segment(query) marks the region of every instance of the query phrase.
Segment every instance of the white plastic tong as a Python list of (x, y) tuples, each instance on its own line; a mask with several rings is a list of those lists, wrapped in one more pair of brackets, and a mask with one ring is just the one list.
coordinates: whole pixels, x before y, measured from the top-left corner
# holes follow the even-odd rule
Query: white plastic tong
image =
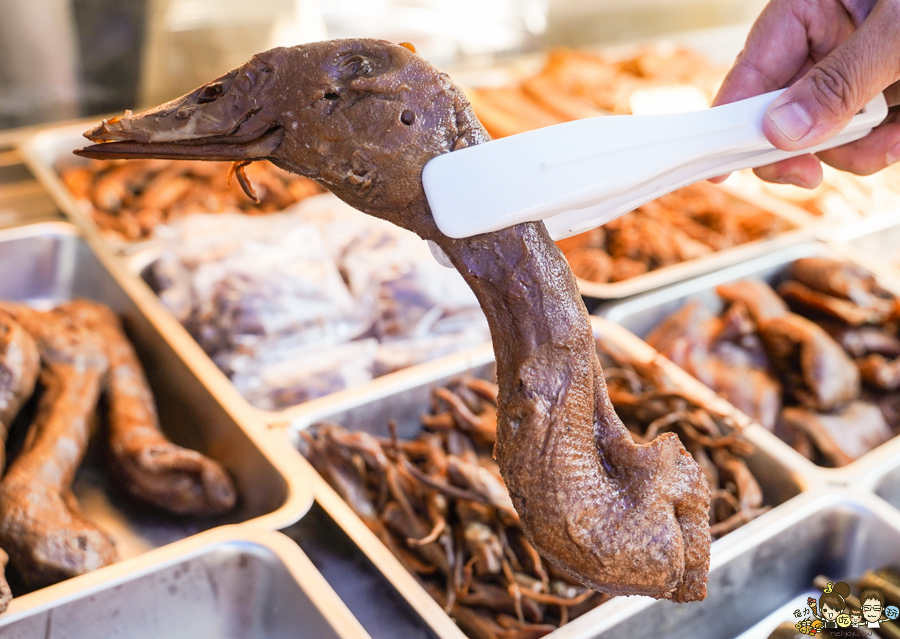
[(864, 137), (887, 116), (887, 104), (881, 93), (856, 115), (841, 133), (820, 146), (797, 152), (778, 151), (762, 134), (762, 119), (767, 108), (783, 91), (777, 91), (730, 104), (694, 112), (663, 115), (604, 116), (569, 122), (493, 141), (436, 157), (426, 164), (423, 173), (424, 189), (438, 227), (446, 236), (461, 238), (505, 228), (522, 222), (544, 220), (552, 239), (560, 239), (594, 228), (680, 187), (715, 176), (841, 145)]

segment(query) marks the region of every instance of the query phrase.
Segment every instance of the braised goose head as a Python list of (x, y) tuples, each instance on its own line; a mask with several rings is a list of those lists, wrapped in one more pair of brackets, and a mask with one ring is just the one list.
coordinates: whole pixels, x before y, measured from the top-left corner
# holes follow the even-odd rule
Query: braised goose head
[(490, 140), (461, 91), (442, 73), (404, 46), (373, 40), (341, 40), (268, 50), (239, 68), (185, 96), (144, 113), (114, 119), (85, 134), (97, 144), (78, 153), (93, 158), (150, 157), (244, 162), (265, 158), (287, 170), (313, 178), (358, 210), (394, 223), (438, 244), (476, 293), (490, 324), (497, 361), (499, 396), (496, 458), (527, 536), (542, 555), (590, 587), (613, 594), (641, 594), (687, 602), (705, 597), (709, 556), (709, 487), (699, 467), (672, 432), (663, 434), (647, 445), (636, 445), (617, 416), (608, 397), (587, 314), (569, 267), (541, 223), (528, 223), (462, 240), (443, 237), (432, 219), (421, 181), (422, 169), (431, 157)]

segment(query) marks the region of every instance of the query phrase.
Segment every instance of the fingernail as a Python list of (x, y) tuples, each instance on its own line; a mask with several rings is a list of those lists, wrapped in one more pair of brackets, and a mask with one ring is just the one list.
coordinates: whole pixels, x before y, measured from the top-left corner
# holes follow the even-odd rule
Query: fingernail
[(900, 143), (898, 143), (888, 151), (886, 160), (888, 165), (893, 164), (900, 161)]
[(812, 119), (806, 110), (799, 104), (795, 102), (789, 102), (778, 107), (767, 115), (773, 124), (784, 136), (792, 141), (798, 141), (807, 135), (811, 130), (813, 126)]

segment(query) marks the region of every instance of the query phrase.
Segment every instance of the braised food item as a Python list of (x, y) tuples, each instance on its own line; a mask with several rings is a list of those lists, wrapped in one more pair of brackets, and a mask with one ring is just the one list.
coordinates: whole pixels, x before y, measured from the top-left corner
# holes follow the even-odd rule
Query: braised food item
[(108, 307), (85, 300), (75, 300), (60, 307), (60, 311), (71, 315), (102, 341), (109, 366), (106, 390), (108, 408), (109, 446), (113, 471), (117, 473), (130, 494), (163, 510), (182, 515), (215, 515), (230, 511), (236, 503), (236, 493), (230, 477), (218, 463), (195, 451), (183, 448), (169, 441), (161, 431), (152, 394), (142, 368), (133, 347), (124, 334), (119, 319)]
[(704, 598), (709, 558), (709, 488), (698, 465), (673, 433), (664, 433), (648, 444), (635, 444), (611, 405), (595, 349), (588, 315), (566, 262), (541, 223), (528, 223), (462, 240), (447, 238), (435, 227), (421, 183), (422, 167), (434, 156), (489, 140), (462, 93), (445, 75), (404, 47), (374, 40), (339, 40), (271, 50), (189, 95), (144, 113), (113, 119), (86, 134), (98, 143), (79, 154), (99, 158), (151, 157), (243, 161), (265, 158), (284, 168), (314, 178), (352, 206), (410, 230), (439, 246), (473, 289), (488, 319), (497, 359), (499, 391), (496, 458), (527, 538), (545, 557), (589, 587), (613, 594), (642, 594), (684, 601)]
[[(84, 456), (98, 417), (105, 417), (109, 427), (101, 430), (109, 438), (110, 462), (123, 488), (134, 496), (161, 509), (180, 515), (215, 515), (234, 508), (235, 494), (231, 480), (219, 463), (169, 442), (159, 429), (154, 402), (140, 364), (115, 315), (108, 307), (85, 300), (76, 300), (45, 312), (11, 302), (0, 302), (0, 391), (3, 444), (10, 422), (37, 386), (36, 412), (20, 450), (0, 483), (0, 545), (9, 552), (9, 559), (25, 583), (34, 589), (100, 568), (117, 560), (116, 544), (107, 533), (84, 516), (72, 491), (72, 483)], [(8, 601), (9, 589), (0, 580), (0, 605)], [(97, 411), (98, 399), (106, 394), (105, 410)]]
[(7, 313), (0, 311), (0, 445), (0, 465), (0, 474), (6, 467), (6, 454), (5, 443), (12, 423), (22, 406), (32, 395), (40, 370), (40, 356), (34, 340), (27, 331)]
[(302, 199), (323, 192), (314, 181), (285, 172), (267, 162), (261, 162), (248, 167), (246, 176), (255, 186), (257, 202), (245, 197), (237, 180), (233, 180), (227, 164), (200, 165), (188, 162), (157, 160), (147, 160), (133, 163), (94, 161), (83, 163), (62, 162), (57, 168), (61, 178), (73, 195), (90, 214), (102, 231), (120, 241), (135, 241), (152, 237), (156, 227), (191, 213), (214, 213), (237, 212), (253, 215), (281, 210)]
[(26, 307), (4, 304), (2, 310), (11, 315), (34, 337), (40, 353), (42, 365), (40, 380), (42, 391), (35, 419), (31, 425), (22, 451), (11, 464), (0, 485), (0, 544), (9, 554), (12, 562), (29, 585), (39, 587), (94, 570), (118, 560), (113, 540), (106, 533), (83, 516), (71, 492), (71, 485), (86, 450), (93, 423), (93, 416), (108, 367), (101, 338), (73, 320), (70, 315), (58, 311), (40, 312)]
[[(32, 394), (40, 371), (40, 357), (37, 346), (31, 336), (14, 320), (7, 314), (0, 311), (0, 474), (6, 468), (6, 441), (13, 421), (24, 404)], [(9, 559), (8, 554), (0, 548), (0, 612), (4, 612), (13, 596), (5, 576), (5, 569)]]
[(731, 417), (712, 411), (673, 385), (662, 368), (655, 364), (633, 361), (599, 343), (598, 351), (608, 383), (610, 397), (618, 413), (637, 442), (648, 442), (665, 432), (675, 432), (703, 471), (712, 491), (711, 506), (709, 516), (712, 536), (718, 539), (770, 509), (764, 504), (761, 486), (744, 459), (751, 451), (749, 444), (741, 438), (740, 428)]
[(604, 225), (601, 232), (593, 231), (560, 241), (560, 245), (576, 276), (588, 281), (601, 283), (622, 281), (644, 273), (697, 258), (749, 242), (770, 238), (793, 228), (787, 221), (757, 207), (734, 198), (719, 188), (707, 183), (698, 183), (666, 195)]
[(774, 289), (761, 280), (750, 279), (719, 286), (716, 290), (726, 303), (725, 311), (717, 318), (698, 302), (693, 300), (662, 322), (646, 337), (649, 343), (818, 464), (843, 467), (900, 432), (896, 390), (900, 384), (900, 343), (896, 297), (880, 288), (872, 275), (856, 266), (828, 258), (815, 257), (797, 260), (787, 269), (786, 278)]
[(423, 242), (410, 232), (354, 210), (330, 194), (310, 198), (287, 211), (264, 216), (232, 214), (186, 216), (167, 226), (165, 250), (142, 274), (164, 303), (249, 402), (265, 410), (276, 410), (371, 381), (375, 377), (489, 341), (488, 325), (474, 295), (457, 271), (438, 265)]
[[(720, 85), (727, 69), (717, 69), (702, 56), (686, 49), (668, 49), (647, 47), (630, 55), (616, 57), (582, 50), (559, 48), (549, 51), (544, 66), (538, 73), (525, 79), (517, 86), (475, 88), (468, 91), (475, 112), (491, 136), (497, 138), (569, 120), (600, 115), (632, 113), (635, 94), (642, 94), (652, 99), (654, 90), (673, 87), (689, 94), (695, 104), (709, 103)], [(666, 98), (658, 93), (657, 100)]]

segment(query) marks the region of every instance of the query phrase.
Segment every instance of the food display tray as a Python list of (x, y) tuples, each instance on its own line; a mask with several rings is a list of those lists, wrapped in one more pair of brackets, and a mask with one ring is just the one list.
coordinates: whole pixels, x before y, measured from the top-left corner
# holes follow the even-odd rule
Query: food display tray
[(900, 513), (878, 497), (859, 491), (835, 488), (807, 492), (773, 511), (759, 534), (712, 555), (707, 599), (687, 604), (643, 600), (628, 618), (621, 619), (596, 635), (597, 639), (627, 637), (638, 639), (665, 637), (669, 639), (765, 639), (782, 623), (799, 621), (793, 611), (805, 608), (807, 597), (819, 598), (823, 592), (812, 585), (818, 575), (827, 576), (829, 581), (851, 581), (868, 571), (900, 563)]
[(208, 531), (93, 573), (83, 575), (13, 600), (5, 614), (0, 617), (0, 636), (7, 638), (88, 639), (119, 637), (131, 639), (249, 639), (365, 639), (369, 636), (295, 543), (280, 533), (240, 526), (227, 526)]
[(193, 363), (176, 336), (168, 334), (171, 324), (181, 327), (158, 307), (155, 298), (68, 222), (42, 222), (0, 231), (0, 271), (6, 275), (0, 281), (0, 300), (20, 301), (44, 309), (79, 296), (106, 304), (122, 317), (125, 329), (139, 356), (153, 391), (162, 428), (174, 442), (201, 452), (223, 464), (235, 481), (238, 495), (237, 510), (219, 518), (180, 518), (150, 509), (121, 494), (109, 478), (104, 465), (102, 446), (92, 444), (77, 476), (73, 489), (86, 516), (109, 532), (117, 544), (122, 564), (145, 552), (220, 525), (238, 523), (274, 530), (290, 525), (307, 511), (313, 500), (312, 481), (290, 453), (271, 440), (264, 424), (241, 412), (241, 406), (230, 406), (203, 372), (205, 362)]
[[(821, 242), (809, 242), (782, 249), (735, 266), (599, 309), (599, 314), (641, 338), (645, 338), (655, 326), (690, 300), (697, 300), (714, 313), (721, 312), (723, 304), (715, 290), (717, 286), (746, 278), (755, 277), (776, 285), (782, 279), (786, 269), (794, 260), (806, 257), (819, 256), (849, 261), (869, 269), (885, 289), (896, 295), (900, 292), (900, 288), (892, 278), (877, 266), (859, 263), (838, 247)], [(795, 451), (775, 435), (761, 427), (752, 431), (758, 442), (786, 465), (799, 470), (805, 475), (836, 485), (845, 485), (856, 479), (870, 467), (900, 454), (900, 437), (895, 437), (843, 467), (829, 468), (818, 466)], [(745, 423), (753, 421), (734, 408), (739, 420)]]
[[(421, 430), (420, 416), (428, 410), (433, 390), (465, 373), (487, 378), (493, 377), (493, 353), (488, 346), (459, 357), (455, 364), (432, 368), (425, 374), (419, 374), (380, 389), (368, 389), (349, 401), (331, 398), (294, 416), (283, 432), (296, 446), (300, 432), (319, 422), (334, 422), (351, 431), (362, 431), (382, 437), (389, 437), (388, 420), (394, 420), (399, 438), (415, 437)], [(466, 636), (453, 621), (346, 503), (320, 476), (315, 474), (317, 505), (340, 527), (384, 577), (441, 639), (462, 639)], [(665, 369), (665, 373), (681, 391), (715, 412), (731, 411), (730, 405), (633, 336), (600, 318), (592, 318), (597, 341), (608, 351), (617, 352), (637, 361), (658, 361)], [(814, 479), (784, 465), (756, 444), (751, 436), (754, 426), (750, 425), (744, 431), (753, 450), (747, 459), (748, 465), (760, 482), (767, 505), (781, 504), (808, 489)], [(601, 630), (630, 615), (630, 611), (646, 599), (641, 597), (616, 597), (572, 621), (553, 633), (549, 637), (571, 639), (593, 637)], [(713, 556), (761, 530), (780, 506), (713, 543)]]

